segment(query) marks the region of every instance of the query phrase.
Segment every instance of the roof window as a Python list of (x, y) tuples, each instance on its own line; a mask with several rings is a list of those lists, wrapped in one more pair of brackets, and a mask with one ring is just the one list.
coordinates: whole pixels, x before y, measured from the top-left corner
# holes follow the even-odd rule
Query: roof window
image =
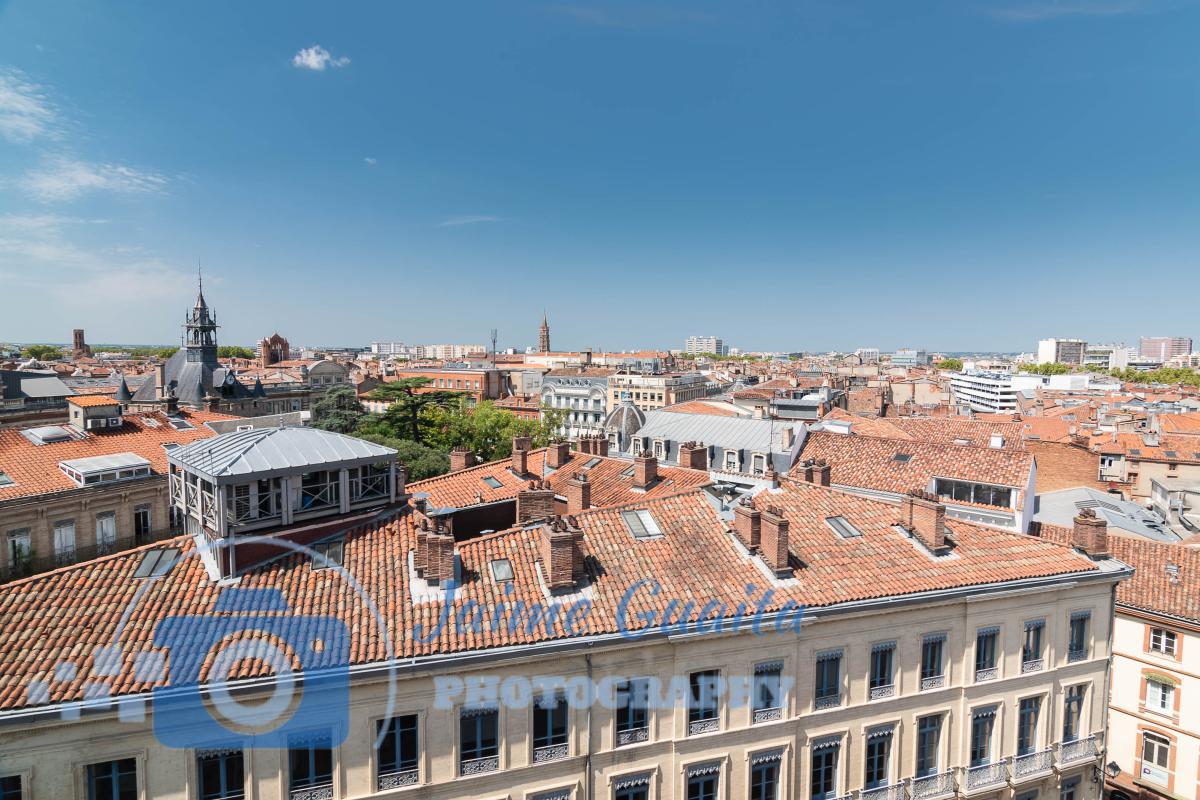
[(6, 487), (10, 486), (15, 485), (15, 481), (6, 473), (0, 470), (0, 487)]
[(481, 479), (485, 484), (494, 489), (502, 488), (502, 483), (496, 478), (491, 476), (487, 476)]
[(826, 524), (843, 539), (862, 537), (862, 531), (853, 526), (844, 516), (834, 516), (825, 518)]
[(490, 562), (490, 567), (493, 578), (496, 582), (507, 582), (514, 580), (514, 571), (510, 559), (495, 559)]
[(893, 461), (906, 464), (911, 460), (912, 456), (911, 454), (901, 453), (897, 453), (893, 455)]
[(622, 511), (621, 516), (629, 532), (636, 539), (649, 539), (661, 537), (662, 533), (655, 520), (647, 509), (637, 509), (636, 510)]
[(314, 569), (320, 569), (341, 566), (343, 562), (344, 542), (342, 538), (317, 543), (312, 546), (314, 551), (313, 564)]
[(134, 573), (134, 578), (150, 578), (161, 577), (167, 574), (176, 562), (180, 552), (179, 548), (158, 548), (146, 552)]

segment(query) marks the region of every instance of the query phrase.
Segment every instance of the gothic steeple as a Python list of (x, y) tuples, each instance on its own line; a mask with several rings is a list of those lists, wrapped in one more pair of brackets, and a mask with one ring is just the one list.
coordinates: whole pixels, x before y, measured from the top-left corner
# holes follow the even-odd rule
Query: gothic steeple
[(544, 310), (543, 319), (539, 331), (538, 349), (542, 352), (550, 352), (550, 337), (548, 321), (548, 316)]
[(188, 361), (217, 364), (217, 346), (216, 331), (218, 326), (216, 322), (215, 313), (211, 312), (203, 296), (202, 277), (200, 274), (198, 295), (194, 307), (185, 319), (184, 327), (186, 332), (185, 341)]

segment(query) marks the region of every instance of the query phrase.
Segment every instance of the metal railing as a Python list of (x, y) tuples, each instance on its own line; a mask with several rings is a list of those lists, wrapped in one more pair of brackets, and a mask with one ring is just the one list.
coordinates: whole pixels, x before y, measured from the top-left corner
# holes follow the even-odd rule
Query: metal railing
[(465, 776), (480, 774), (491, 772), (498, 770), (499, 762), (498, 755), (473, 759), (465, 759), (460, 762), (460, 775)]
[(869, 688), (869, 700), (875, 700), (893, 697), (895, 694), (895, 684), (888, 684)]
[(953, 795), (956, 791), (953, 770), (948, 770), (943, 772), (912, 779), (910, 785), (910, 793), (913, 800), (933, 800), (938, 797)]
[(936, 676), (922, 678), (920, 684), (920, 690), (923, 691), (945, 687), (946, 680), (945, 675), (938, 675)]
[(1042, 671), (1044, 667), (1044, 659), (1039, 658), (1023, 661), (1021, 668), (1021, 673), (1024, 674)]
[(1013, 767), (1012, 771), (1014, 779), (1020, 779), (1051, 771), (1053, 763), (1053, 748), (1047, 748), (1042, 750), (1016, 756), (1013, 762)]
[(816, 698), (814, 704), (815, 710), (821, 710), (839, 707), (841, 704), (841, 699), (840, 694)]
[(1068, 742), (1062, 742), (1059, 746), (1059, 755), (1058, 760), (1061, 765), (1094, 758), (1097, 753), (1095, 734), (1087, 737)]
[(753, 712), (753, 724), (779, 720), (783, 718), (783, 709), (780, 707), (773, 707), (771, 708), (755, 709)]
[(333, 800), (334, 792), (332, 783), (315, 786), (309, 786), (290, 790), (289, 795), (289, 800)]
[(1071, 663), (1086, 660), (1088, 656), (1088, 652), (1086, 648), (1073, 648), (1068, 650), (1068, 662)]
[(535, 748), (533, 752), (533, 763), (541, 763), (563, 759), (568, 756), (568, 746), (565, 742), (561, 744), (554, 744)]
[(976, 683), (988, 681), (996, 679), (998, 676), (998, 667), (991, 667), (976, 670), (974, 679)]
[(401, 770), (380, 774), (377, 778), (377, 790), (379, 792), (416, 785), (419, 781), (419, 769), (410, 769), (408, 770)]
[(715, 718), (704, 719), (689, 722), (688, 735), (693, 735), (705, 733), (715, 732), (719, 730), (719, 719)]
[(1007, 759), (1002, 759), (992, 763), (967, 768), (965, 782), (967, 791), (976, 791), (1006, 783), (1008, 779), (1008, 768)]
[(904, 783), (898, 783), (893, 785), (877, 787), (869, 789), (862, 789), (859, 793), (859, 800), (906, 800), (906, 788)]
[(616, 738), (616, 744), (618, 747), (648, 741), (649, 727), (640, 727), (617, 731)]

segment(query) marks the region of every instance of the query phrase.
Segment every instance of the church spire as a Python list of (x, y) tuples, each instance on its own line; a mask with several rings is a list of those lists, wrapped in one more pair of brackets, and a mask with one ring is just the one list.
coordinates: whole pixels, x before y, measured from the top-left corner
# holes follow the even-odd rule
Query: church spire
[(538, 348), (540, 352), (550, 352), (550, 335), (548, 321), (548, 315), (544, 309), (543, 318), (539, 331)]

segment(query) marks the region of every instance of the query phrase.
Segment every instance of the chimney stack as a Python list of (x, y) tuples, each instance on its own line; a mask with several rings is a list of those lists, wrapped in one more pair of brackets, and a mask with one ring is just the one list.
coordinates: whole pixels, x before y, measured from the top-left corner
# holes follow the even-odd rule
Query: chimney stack
[(452, 449), (450, 453), (450, 472), (457, 472), (474, 466), (475, 461), (474, 455), (468, 448), (460, 446)]
[(901, 525), (907, 528), (935, 555), (942, 555), (948, 552), (946, 538), (945, 515), (946, 509), (936, 496), (918, 490), (911, 492), (902, 499), (901, 512)]
[(1107, 522), (1102, 518), (1098, 517), (1093, 509), (1085, 508), (1074, 518), (1071, 539), (1071, 545), (1093, 558), (1104, 558), (1110, 555), (1108, 540)]
[(427, 543), (428, 553), (425, 574), (426, 581), (432, 585), (439, 585), (454, 578), (454, 538), (439, 525), (437, 529), (427, 533)]
[(416, 537), (416, 545), (413, 552), (413, 567), (417, 574), (423, 576), (427, 572), (429, 551), (428, 538), (430, 533), (428, 519), (422, 512), (414, 510), (414, 525)]
[(544, 580), (551, 591), (570, 588), (575, 585), (577, 568), (582, 564), (582, 553), (581, 549), (582, 531), (566, 522), (560, 517), (554, 517), (541, 525), (540, 557)]
[(831, 484), (831, 466), (823, 459), (816, 459), (813, 465), (813, 482), (824, 487), (829, 487)]
[(707, 461), (708, 453), (707, 449), (701, 442), (690, 441), (681, 444), (679, 447), (679, 462), (680, 466), (697, 470), (706, 471), (708, 467)]
[(519, 476), (524, 476), (528, 474), (528, 455), (531, 448), (531, 438), (524, 436), (513, 436), (511, 460), (511, 469), (513, 473)]
[(648, 489), (657, 479), (657, 458), (645, 451), (634, 459), (634, 479), (633, 484), (635, 488)]
[(586, 473), (580, 472), (574, 475), (566, 484), (567, 514), (572, 515), (586, 511), (591, 508), (591, 485), (587, 478)]
[(754, 508), (752, 500), (748, 496), (734, 506), (734, 528), (735, 534), (745, 547), (754, 552), (759, 546), (761, 531), (761, 513)]
[(764, 562), (781, 577), (790, 574), (788, 542), (789, 524), (788, 520), (783, 517), (781, 509), (774, 507), (769, 507), (761, 516), (760, 549)]
[(166, 399), (167, 395), (166, 374), (166, 366), (165, 361), (161, 361), (155, 366), (156, 374), (156, 387), (157, 399), (162, 400)]
[(523, 524), (531, 521), (548, 519), (554, 515), (554, 493), (549, 484), (543, 481), (531, 481), (528, 486), (520, 491), (517, 496), (517, 524)]
[(547, 449), (547, 460), (548, 466), (554, 469), (558, 469), (566, 465), (570, 458), (570, 446), (568, 442), (564, 441), (557, 441), (550, 444)]
[(592, 455), (596, 456), (607, 457), (609, 452), (609, 440), (604, 434), (596, 434), (593, 443)]

